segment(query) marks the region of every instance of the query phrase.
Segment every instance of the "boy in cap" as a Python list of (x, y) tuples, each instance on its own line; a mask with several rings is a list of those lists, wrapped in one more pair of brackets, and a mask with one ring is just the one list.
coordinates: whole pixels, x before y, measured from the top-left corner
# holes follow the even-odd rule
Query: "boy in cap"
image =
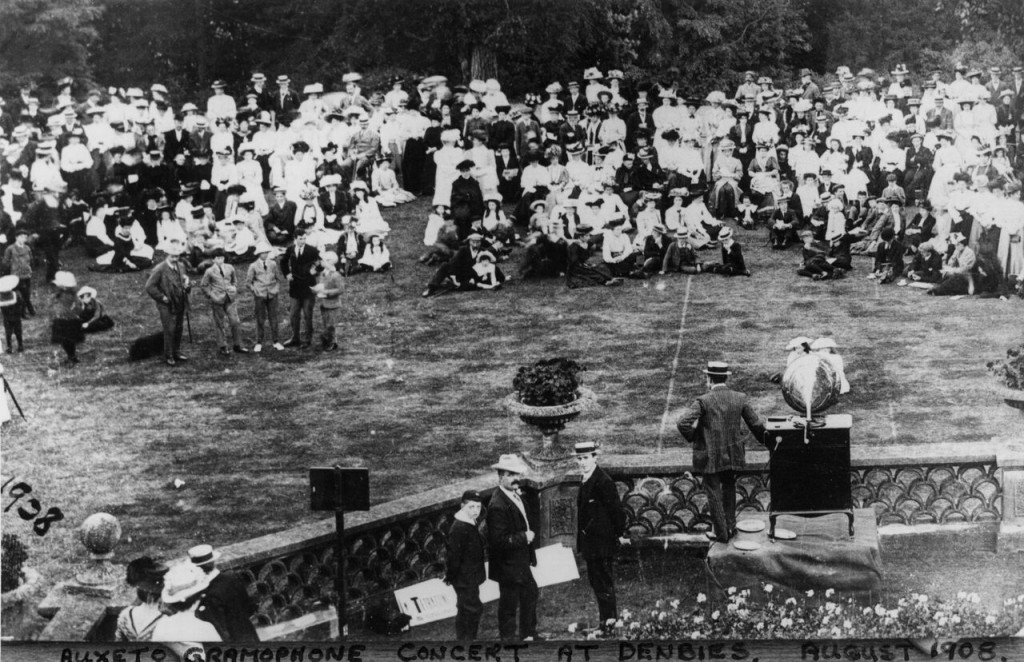
[(491, 467), (497, 471), (498, 485), (491, 498), (486, 515), (490, 578), (499, 584), (498, 622), (500, 638), (505, 641), (518, 639), (516, 624), (518, 612), (518, 635), (522, 640), (529, 641), (537, 637), (537, 617), (536, 613), (539, 591), (530, 567), (536, 566), (536, 517), (532, 509), (525, 504), (520, 489), (523, 477), (530, 470), (524, 461), (515, 454), (505, 454)]
[(708, 538), (724, 543), (735, 535), (736, 511), (736, 472), (745, 468), (745, 449), (740, 426), (741, 420), (760, 444), (764, 435), (764, 420), (752, 407), (744, 393), (731, 390), (726, 383), (731, 371), (727, 362), (709, 361), (704, 371), (708, 393), (697, 397), (678, 419), (677, 427), (682, 436), (693, 444), (693, 472), (702, 474), (714, 533), (708, 533)]
[(238, 316), (236, 275), (233, 267), (225, 262), (225, 250), (217, 247), (212, 252), (213, 263), (205, 272), (200, 285), (201, 289), (210, 302), (216, 336), (222, 355), (229, 356), (231, 352), (227, 343), (227, 333), (225, 329), (225, 321), (230, 330), (232, 341), (234, 353), (245, 354), (250, 351), (242, 347), (240, 337), (240, 321)]
[(448, 535), (447, 546), (445, 583), (452, 585), (457, 595), (457, 614), (455, 618), (455, 640), (462, 641), (477, 639), (483, 606), (480, 597), (480, 586), (486, 580), (485, 559), (485, 540), (478, 527), (483, 498), (477, 490), (467, 490), (462, 496), (460, 509), (456, 514)]
[(278, 294), (283, 276), (276, 260), (272, 258), (273, 249), (270, 244), (265, 242), (258, 245), (255, 250), (257, 258), (248, 268), (247, 278), (250, 290), (253, 294), (254, 312), (257, 327), (256, 342), (252, 349), (255, 354), (261, 352), (264, 339), (267, 335), (265, 329), (269, 320), (269, 336), (274, 348), (279, 351), (284, 349), (278, 339)]
[(23, 227), (19, 227), (16, 231), (14, 243), (6, 248), (3, 256), (2, 267), (5, 272), (19, 279), (16, 288), (23, 304), (23, 312), (25, 317), (35, 316), (35, 309), (31, 301), (32, 257), (32, 249), (28, 245), (28, 231)]
[(336, 326), (341, 306), (340, 298), (343, 288), (343, 280), (337, 269), (339, 259), (337, 254), (332, 252), (322, 252), (320, 256), (320, 272), (317, 278), (317, 283), (313, 288), (320, 305), (323, 327), (321, 338), (322, 348), (326, 351), (333, 351), (339, 348), (335, 338)]
[(594, 441), (583, 441), (575, 444), (575, 452), (577, 463), (582, 475), (577, 501), (578, 525), (577, 549), (586, 561), (588, 580), (595, 593), (598, 606), (600, 627), (603, 632), (609, 633), (618, 616), (613, 575), (614, 561), (618, 545), (630, 543), (625, 537), (626, 517), (614, 480), (597, 463), (598, 447)]

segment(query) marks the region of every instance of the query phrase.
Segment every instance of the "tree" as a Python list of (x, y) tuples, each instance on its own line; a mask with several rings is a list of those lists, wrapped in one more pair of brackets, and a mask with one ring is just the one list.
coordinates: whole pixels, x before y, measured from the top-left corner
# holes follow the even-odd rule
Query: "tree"
[(737, 82), (745, 69), (777, 74), (789, 70), (791, 58), (809, 49), (803, 3), (796, 0), (662, 0), (663, 11), (673, 30), (673, 47), (669, 58), (679, 70), (679, 81), (688, 89), (704, 91)]
[(79, 79), (89, 79), (92, 73), (88, 60), (88, 47), (97, 35), (94, 25), (101, 12), (95, 0), (3, 0), (0, 4), (0, 63), (0, 88), (7, 88), (24, 81), (52, 82), (61, 77), (69, 75)]

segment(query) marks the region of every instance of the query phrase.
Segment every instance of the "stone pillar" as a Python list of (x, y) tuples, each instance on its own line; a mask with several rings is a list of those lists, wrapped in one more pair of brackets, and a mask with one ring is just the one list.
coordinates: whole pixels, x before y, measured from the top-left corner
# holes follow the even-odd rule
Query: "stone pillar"
[(581, 484), (581, 477), (577, 472), (551, 477), (542, 488), (540, 492), (540, 525), (539, 537), (541, 546), (559, 543), (576, 551), (578, 523), (577, 500)]
[(73, 581), (58, 583), (38, 606), (38, 613), (51, 620), (39, 637), (44, 641), (91, 641), (102, 626), (109, 610), (132, 604), (135, 598), (134, 591), (124, 581), (124, 566), (111, 563), (115, 548), (121, 537), (121, 526), (114, 516), (104, 513), (98, 513), (86, 518), (79, 530), (79, 538), (89, 555), (89, 560), (81, 566)]
[(997, 540), (997, 553), (1024, 551), (1024, 448), (1018, 447), (997, 451), (997, 465), (1001, 474), (1001, 483), (1003, 495), (1002, 515)]

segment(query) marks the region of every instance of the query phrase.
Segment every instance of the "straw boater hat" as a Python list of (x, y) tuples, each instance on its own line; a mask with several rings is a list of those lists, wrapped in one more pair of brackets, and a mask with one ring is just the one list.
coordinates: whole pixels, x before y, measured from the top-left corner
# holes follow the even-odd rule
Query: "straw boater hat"
[(809, 345), (813, 341), (808, 337), (800, 336), (790, 340), (787, 344), (785, 348), (788, 351), (796, 350), (801, 348), (805, 343)]
[(719, 232), (718, 237), (719, 241), (733, 237), (733, 232), (731, 228), (725, 227)]
[(191, 562), (195, 565), (201, 567), (201, 566), (213, 563), (221, 557), (221, 553), (208, 544), (202, 544), (193, 547), (188, 550), (188, 555)]
[(576, 455), (586, 455), (598, 452), (598, 446), (596, 442), (587, 440), (589, 441), (580, 441), (575, 444), (574, 451)]
[(164, 576), (164, 585), (160, 600), (167, 604), (173, 604), (183, 602), (207, 589), (213, 576), (204, 572), (200, 567), (189, 563), (181, 563), (170, 568)]
[(520, 457), (514, 454), (502, 454), (497, 463), (491, 466), (492, 469), (520, 474), (525, 474), (531, 470)]
[(732, 374), (728, 363), (723, 361), (708, 361), (707, 365), (703, 372), (708, 375), (728, 375)]
[(11, 275), (0, 277), (0, 307), (6, 307), (16, 303), (16, 295), (13, 293), (20, 280), (19, 276)]
[(815, 351), (821, 349), (836, 348), (838, 347), (834, 339), (827, 337), (822, 337), (815, 340), (811, 343), (810, 348)]

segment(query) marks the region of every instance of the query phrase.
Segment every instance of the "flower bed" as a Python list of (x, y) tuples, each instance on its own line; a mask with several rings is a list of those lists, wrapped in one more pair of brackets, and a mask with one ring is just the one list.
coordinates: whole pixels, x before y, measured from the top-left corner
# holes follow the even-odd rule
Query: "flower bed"
[[(831, 588), (822, 592), (809, 591), (798, 597), (779, 597), (772, 584), (763, 584), (756, 596), (749, 590), (728, 589), (724, 602), (713, 602), (704, 594), (698, 594), (696, 609), (681, 609), (679, 599), (658, 599), (651, 608), (633, 613), (625, 610), (614, 624), (613, 638), (638, 640), (655, 639), (818, 639), (907, 638), (916, 639), (1012, 636), (1024, 626), (1024, 595), (1007, 599), (996, 613), (980, 608), (980, 596), (960, 592), (954, 600), (947, 602), (932, 599), (922, 594), (914, 594), (897, 600), (895, 604), (864, 605), (850, 598), (840, 599)], [(569, 625), (569, 633), (580, 633), (579, 624)], [(584, 636), (596, 637), (596, 633), (590, 632)]]

